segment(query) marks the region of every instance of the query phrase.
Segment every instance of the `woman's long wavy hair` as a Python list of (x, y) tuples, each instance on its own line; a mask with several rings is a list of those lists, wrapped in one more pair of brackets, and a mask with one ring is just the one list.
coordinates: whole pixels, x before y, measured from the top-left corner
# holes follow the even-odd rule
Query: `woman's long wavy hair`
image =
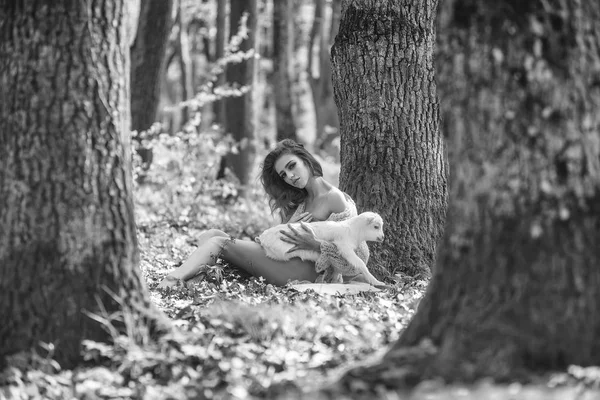
[(306, 150), (303, 146), (290, 139), (285, 139), (277, 143), (272, 151), (268, 153), (263, 162), (261, 174), (261, 182), (269, 199), (269, 203), (272, 213), (274, 213), (279, 210), (283, 219), (288, 220), (297, 208), (306, 198), (308, 194), (306, 189), (300, 189), (287, 184), (275, 169), (275, 163), (282, 155), (289, 154), (295, 155), (301, 159), (309, 168), (314, 176), (319, 177), (323, 176), (322, 168), (320, 164), (311, 153)]

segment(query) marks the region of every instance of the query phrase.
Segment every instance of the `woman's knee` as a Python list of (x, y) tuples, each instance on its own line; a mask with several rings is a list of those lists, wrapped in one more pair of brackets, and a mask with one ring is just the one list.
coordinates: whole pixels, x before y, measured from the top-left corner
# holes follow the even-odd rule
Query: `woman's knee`
[(211, 248), (216, 249), (218, 249), (218, 256), (220, 256), (224, 253), (226, 246), (231, 240), (232, 239), (228, 236), (222, 236), (218, 235), (220, 236), (214, 236), (208, 239), (208, 241), (210, 244)]
[(223, 231), (222, 231), (218, 229), (209, 229), (205, 231), (201, 234), (207, 239), (209, 239), (215, 237), (229, 237), (229, 235)]
[(206, 239), (203, 243), (198, 249), (202, 251), (210, 257), (213, 262), (216, 262), (218, 258), (223, 258), (225, 250), (227, 243), (231, 240), (229, 236), (214, 236)]

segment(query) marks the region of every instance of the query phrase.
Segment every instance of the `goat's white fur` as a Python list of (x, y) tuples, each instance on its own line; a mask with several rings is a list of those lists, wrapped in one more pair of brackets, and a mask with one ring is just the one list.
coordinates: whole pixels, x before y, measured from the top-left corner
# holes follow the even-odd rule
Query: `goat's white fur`
[[(354, 267), (364, 275), (368, 283), (376, 285), (382, 283), (370, 273), (362, 259), (354, 252), (363, 241), (383, 241), (384, 236), (383, 229), (383, 220), (379, 214), (372, 212), (364, 212), (357, 216), (341, 221), (319, 221), (307, 223), (302, 223), (312, 231), (317, 240), (331, 242), (335, 244), (340, 254)], [(257, 239), (265, 251), (268, 257), (277, 260), (288, 260), (295, 256), (305, 260), (317, 261), (320, 252), (308, 250), (297, 250), (287, 253), (293, 246), (292, 244), (282, 241), (282, 231), (291, 232), (289, 225), (298, 231), (303, 230), (300, 222), (290, 224), (280, 224), (265, 230)]]

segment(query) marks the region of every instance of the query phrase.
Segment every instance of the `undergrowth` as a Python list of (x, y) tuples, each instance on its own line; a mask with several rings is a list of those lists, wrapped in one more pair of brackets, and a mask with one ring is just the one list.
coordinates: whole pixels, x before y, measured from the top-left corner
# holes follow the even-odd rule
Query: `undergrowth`
[[(9, 358), (9, 367), (0, 374), (0, 399), (227, 399), (300, 398), (304, 392), (309, 399), (316, 398), (315, 390), (331, 381), (347, 367), (382, 355), (397, 338), (412, 317), (428, 282), (397, 275), (392, 289), (349, 295), (320, 295), (313, 291), (298, 291), (290, 287), (276, 287), (254, 277), (242, 276), (228, 265), (220, 264), (205, 267), (195, 279), (172, 289), (158, 290), (157, 285), (164, 275), (180, 264), (198, 244), (197, 237), (204, 229), (218, 228), (237, 238), (252, 238), (274, 222), (257, 181), (248, 191), (245, 200), (238, 196), (236, 180), (231, 175), (220, 181), (215, 179), (219, 158), (231, 148), (216, 131), (202, 134), (192, 132), (176, 137), (157, 136), (154, 143), (155, 161), (145, 173), (144, 182), (135, 186), (135, 205), (141, 261), (140, 265), (153, 302), (171, 319), (175, 329), (157, 341), (144, 336), (143, 332), (126, 335), (113, 332), (113, 344), (85, 341), (83, 352), (84, 362), (74, 370), (64, 370), (49, 356), (41, 356), (35, 352), (21, 353)], [(425, 384), (420, 390), (431, 394), (413, 398), (482, 398), (478, 392), (491, 393), (487, 386), (448, 388), (435, 382)], [(549, 381), (557, 387), (576, 384), (592, 387), (600, 387), (598, 370), (574, 367)], [(381, 398), (400, 399), (397, 393), (383, 393)], [(516, 393), (514, 386), (507, 386), (502, 393)], [(352, 398), (341, 394), (339, 398)]]
[(156, 399), (170, 398), (239, 399), (269, 397), (269, 388), (288, 384), (303, 390), (316, 387), (343, 366), (379, 352), (395, 340), (413, 313), (427, 283), (405, 280), (393, 289), (376, 293), (341, 296), (319, 295), (313, 291), (301, 292), (288, 287), (276, 287), (254, 277), (241, 276), (231, 267), (221, 264), (206, 267), (196, 279), (173, 289), (157, 290), (157, 285), (164, 275), (180, 264), (198, 244), (196, 237), (205, 229), (218, 228), (237, 238), (251, 239), (275, 222), (257, 180), (248, 189), (246, 199), (238, 196), (238, 182), (230, 174), (220, 181), (215, 179), (220, 158), (231, 149), (231, 141), (221, 139), (219, 131), (199, 134), (192, 131), (176, 136), (159, 135), (151, 141), (155, 155), (153, 165), (144, 171), (143, 181), (135, 186), (135, 206), (142, 271), (153, 301), (173, 322), (176, 329), (158, 341), (134, 339), (123, 334), (113, 337), (113, 343), (84, 342), (84, 364), (73, 370), (64, 370), (51, 360), (33, 353), (16, 355), (2, 377), (2, 396), (15, 399), (30, 398), (66, 399), (71, 398), (133, 398)]

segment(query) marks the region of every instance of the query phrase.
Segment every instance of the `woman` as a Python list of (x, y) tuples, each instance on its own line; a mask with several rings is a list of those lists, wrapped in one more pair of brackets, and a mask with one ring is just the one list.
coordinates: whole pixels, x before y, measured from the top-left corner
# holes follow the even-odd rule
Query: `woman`
[[(171, 287), (179, 280), (188, 280), (200, 271), (203, 265), (215, 263), (218, 258), (257, 277), (263, 276), (268, 283), (281, 286), (292, 280), (316, 282), (329, 282), (335, 275), (335, 270), (352, 274), (352, 269), (348, 264), (337, 252), (337, 248), (333, 244), (319, 241), (307, 230), (297, 231), (281, 239), (295, 245), (295, 249), (304, 249), (320, 251), (320, 257), (316, 263), (295, 258), (288, 261), (280, 261), (269, 259), (259, 243), (253, 241), (233, 239), (223, 231), (212, 229), (201, 234), (198, 239), (201, 244), (182, 265), (170, 273), (160, 282), (159, 287)], [(262, 166), (261, 181), (268, 196), (272, 212), (279, 212), (283, 222), (290, 222), (324, 220), (342, 220), (357, 214), (356, 207), (351, 198), (324, 179), (321, 165), (302, 145), (287, 139), (282, 141), (266, 156)], [(363, 243), (357, 253), (366, 264), (369, 255), (367, 246)]]

